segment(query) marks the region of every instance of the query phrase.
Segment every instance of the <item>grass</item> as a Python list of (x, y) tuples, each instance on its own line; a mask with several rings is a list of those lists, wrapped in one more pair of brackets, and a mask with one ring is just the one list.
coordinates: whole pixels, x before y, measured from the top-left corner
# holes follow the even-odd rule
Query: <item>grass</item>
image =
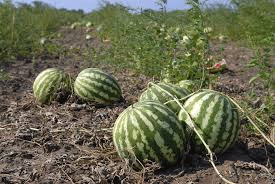
[(213, 34), (216, 36), (223, 35), (228, 37), (232, 40), (246, 43), (246, 47), (250, 45), (252, 40), (259, 46), (275, 46), (275, 37), (274, 33), (275, 27), (275, 0), (240, 0), (238, 1), (234, 1), (229, 5), (214, 5), (206, 7), (208, 25), (213, 28)]
[(13, 1), (5, 1), (0, 6), (0, 13), (1, 17), (0, 24), (0, 38), (4, 38), (0, 40), (0, 59), (5, 60), (15, 57), (18, 58), (30, 58), (38, 56), (43, 52), (45, 48), (41, 43), (41, 39), (45, 39), (55, 32), (59, 27), (78, 20), (83, 16), (81, 13), (69, 11), (60, 10), (38, 1), (35, 1), (32, 5), (23, 3), (19, 3), (17, 7), (11, 2)]

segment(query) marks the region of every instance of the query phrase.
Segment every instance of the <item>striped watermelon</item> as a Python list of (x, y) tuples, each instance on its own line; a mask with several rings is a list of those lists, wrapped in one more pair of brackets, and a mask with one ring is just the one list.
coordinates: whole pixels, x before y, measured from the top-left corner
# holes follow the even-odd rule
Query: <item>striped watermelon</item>
[(122, 95), (120, 87), (116, 80), (116, 79), (100, 70), (96, 68), (87, 68), (80, 72), (75, 81), (74, 88), (75, 93), (80, 97), (87, 100), (90, 100), (101, 103), (110, 103), (116, 101), (117, 101), (122, 98)]
[[(214, 153), (223, 153), (234, 144), (240, 129), (239, 116), (237, 108), (228, 97), (217, 92), (208, 90), (206, 90), (195, 94), (188, 99), (184, 104), (184, 108), (188, 113), (192, 119), (203, 138), (210, 148)], [(198, 136), (193, 134), (194, 136), (192, 141), (194, 145), (196, 151), (204, 151), (204, 146)], [(178, 116), (180, 121), (188, 123), (187, 115), (182, 108)]]
[(181, 87), (185, 88), (192, 91), (195, 85), (195, 83), (193, 81), (189, 80), (183, 80), (177, 83), (177, 85)]
[[(135, 162), (135, 157), (142, 163), (146, 159), (152, 160), (157, 162), (164, 166), (175, 164), (181, 156), (183, 152), (185, 144), (185, 134), (182, 126), (175, 113), (166, 106), (156, 101), (147, 101), (143, 102), (138, 102), (124, 110), (117, 119), (113, 131), (113, 138), (114, 144), (119, 154), (123, 158), (129, 158), (132, 162), (137, 164), (139, 162)], [(138, 165), (133, 164), (134, 166)]]
[(33, 89), (34, 95), (39, 103), (47, 103), (51, 101), (55, 98), (56, 92), (61, 88), (65, 90), (69, 90), (70, 82), (69, 75), (65, 74), (62, 70), (55, 68), (50, 68), (43, 71), (38, 75), (33, 84)]
[[(179, 112), (180, 108), (180, 106), (175, 101), (167, 103), (169, 101), (174, 99), (172, 98), (175, 97), (179, 99), (180, 99), (190, 94), (190, 91), (185, 88), (175, 85), (167, 83), (159, 83), (149, 87), (149, 88), (142, 93), (139, 99), (139, 101), (144, 101), (151, 100), (155, 101), (156, 100), (164, 104), (164, 103), (170, 108), (177, 114)], [(168, 94), (164, 91), (168, 91), (173, 97)]]

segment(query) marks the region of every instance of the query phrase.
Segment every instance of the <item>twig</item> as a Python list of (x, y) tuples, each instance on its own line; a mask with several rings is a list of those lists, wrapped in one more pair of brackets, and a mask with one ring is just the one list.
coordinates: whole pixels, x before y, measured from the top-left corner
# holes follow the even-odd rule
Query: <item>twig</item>
[(258, 168), (265, 170), (270, 176), (274, 177), (271, 173), (268, 168), (260, 164), (258, 164), (254, 162), (251, 163), (247, 162), (239, 161), (234, 164), (236, 166), (234, 167), (239, 167), (243, 169), (254, 169), (254, 170)]
[(41, 147), (42, 147), (42, 145), (34, 141), (30, 141), (20, 138), (17, 137), (17, 139), (30, 143), (35, 144)]
[(72, 184), (74, 184), (74, 183), (71, 177), (63, 170), (62, 166), (59, 167), (60, 169), (66, 176), (70, 181)]

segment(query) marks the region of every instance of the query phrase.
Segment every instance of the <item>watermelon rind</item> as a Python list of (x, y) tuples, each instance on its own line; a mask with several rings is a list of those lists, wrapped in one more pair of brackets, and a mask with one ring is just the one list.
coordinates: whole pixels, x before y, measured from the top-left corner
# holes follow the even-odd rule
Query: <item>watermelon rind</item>
[(57, 90), (66, 90), (70, 91), (71, 86), (70, 83), (70, 79), (69, 75), (64, 72), (63, 70), (56, 68), (49, 68), (39, 73), (35, 80), (33, 84), (33, 89), (34, 95), (37, 101), (43, 104), (48, 103), (55, 99), (56, 95)]
[(74, 90), (76, 94), (77, 95), (81, 98), (87, 100), (94, 101), (100, 103), (112, 103), (121, 99), (122, 99), (122, 93), (119, 85), (115, 78), (112, 76), (99, 69), (95, 68), (86, 68), (78, 74), (74, 84)]
[(194, 87), (195, 87), (195, 83), (193, 81), (189, 80), (183, 80), (179, 81), (176, 85), (181, 86), (179, 87), (185, 88), (191, 91), (193, 91)]
[(232, 103), (231, 99), (224, 95), (218, 92), (210, 90), (205, 90), (200, 92), (196, 93), (187, 99), (183, 106), (184, 108), (179, 112), (178, 116), (180, 121), (188, 127), (186, 128), (189, 132), (187, 136), (191, 138), (191, 147), (198, 152), (205, 152), (204, 146), (199, 138), (193, 131), (190, 124), (190, 121), (188, 121), (188, 116), (191, 118), (196, 128), (213, 153), (223, 153), (229, 149), (235, 142), (237, 138), (240, 128), (239, 115), (237, 107)]
[(113, 131), (113, 141), (120, 157), (129, 159), (133, 163), (143, 163), (144, 160), (151, 160), (156, 162), (165, 167), (176, 163), (182, 156), (186, 145), (185, 138), (185, 133), (182, 126), (175, 113), (165, 105), (155, 101), (147, 101), (143, 102), (138, 102), (130, 106), (121, 113), (117, 119)]
[[(171, 101), (175, 99), (174, 98), (178, 99), (182, 99), (190, 94), (190, 91), (187, 89), (183, 87), (179, 87), (179, 86), (168, 83), (156, 83), (158, 84), (153, 84), (149, 87), (140, 95), (139, 100), (140, 101), (148, 101), (146, 100), (158, 101), (166, 105), (170, 108), (177, 114), (180, 110), (181, 108), (176, 101)], [(185, 101), (183, 100), (179, 101), (182, 103)]]

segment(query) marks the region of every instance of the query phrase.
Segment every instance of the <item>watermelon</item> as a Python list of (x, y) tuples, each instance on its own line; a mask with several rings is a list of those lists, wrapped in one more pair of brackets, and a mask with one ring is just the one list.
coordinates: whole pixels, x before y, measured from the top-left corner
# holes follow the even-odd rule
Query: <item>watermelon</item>
[[(157, 83), (159, 84), (154, 84), (152, 85), (146, 90), (142, 93), (139, 99), (139, 101), (144, 101), (151, 100), (155, 101), (155, 100), (167, 105), (170, 108), (177, 114), (179, 112), (180, 108), (180, 107), (177, 102), (173, 101), (171, 102), (167, 102), (174, 99), (175, 98), (180, 99), (185, 97), (190, 94), (190, 91), (185, 88), (175, 85), (167, 83)], [(172, 95), (170, 95), (166, 92), (168, 92)]]
[(80, 98), (93, 101), (100, 103), (111, 103), (120, 100), (122, 97), (122, 93), (119, 85), (115, 78), (99, 69), (95, 68), (87, 68), (80, 72), (77, 77), (74, 84), (74, 90), (75, 92)]
[(167, 166), (175, 164), (181, 157), (185, 148), (185, 133), (177, 116), (173, 111), (166, 106), (156, 101), (147, 101), (143, 102), (138, 102), (130, 106), (121, 113), (115, 123), (113, 131), (113, 138), (114, 144), (121, 158), (127, 158), (134, 163), (138, 159), (142, 164), (145, 159), (158, 162), (162, 166)]
[(179, 82), (178, 81), (177, 85), (183, 88), (185, 88), (191, 91), (193, 91), (193, 89), (195, 85), (195, 83), (193, 81), (189, 80), (183, 80)]
[[(228, 97), (222, 94), (215, 91), (205, 90), (193, 95), (187, 99), (183, 106), (185, 108), (180, 111), (178, 116), (180, 121), (185, 124), (185, 123), (189, 124), (187, 112), (193, 121), (198, 131), (210, 148), (212, 152), (217, 153), (223, 153), (234, 144), (238, 135), (240, 129), (239, 114), (237, 108)], [(201, 152), (205, 152), (204, 146), (198, 136), (193, 132), (187, 135), (191, 138), (191, 145), (196, 151)], [(187, 129), (191, 130), (190, 125)], [(192, 137), (191, 135), (195, 135)]]
[(46, 103), (50, 102), (55, 98), (56, 92), (62, 88), (62, 90), (69, 90), (70, 88), (70, 80), (69, 75), (68, 75), (61, 70), (57, 68), (48, 68), (40, 73), (36, 78), (33, 84), (33, 89), (34, 95), (39, 103)]

